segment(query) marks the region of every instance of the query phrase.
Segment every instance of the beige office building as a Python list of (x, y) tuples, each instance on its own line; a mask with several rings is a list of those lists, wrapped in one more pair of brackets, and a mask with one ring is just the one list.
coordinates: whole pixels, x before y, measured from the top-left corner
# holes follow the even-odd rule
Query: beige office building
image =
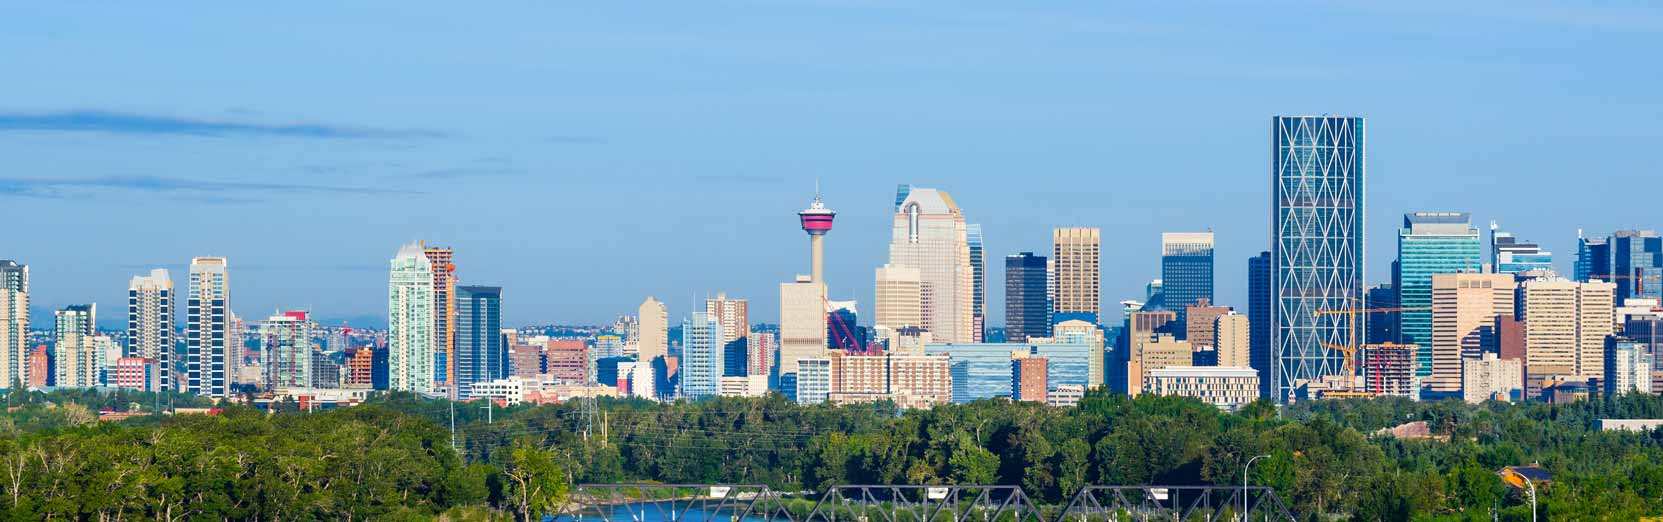
[(667, 310), (664, 304), (649, 295), (638, 308), (637, 320), (638, 330), (636, 352), (638, 356), (637, 361), (650, 365), (655, 358), (666, 356), (668, 348), (668, 323)]
[(1150, 371), (1171, 367), (1188, 367), (1193, 365), (1194, 349), (1187, 340), (1178, 340), (1168, 334), (1158, 334), (1148, 341), (1137, 345), (1135, 350), (1131, 353), (1127, 373), (1140, 384), (1129, 389), (1129, 395), (1134, 397), (1150, 390)]
[(1074, 228), (1058, 228), (1053, 230), (1053, 244), (1052, 269), (1050, 277), (1053, 317), (1058, 319), (1090, 317), (1093, 322), (1101, 319), (1100, 280), (1101, 234), (1098, 228)]
[(955, 343), (971, 343), (976, 341), (973, 294), (974, 286), (974, 272), (971, 262), (967, 226), (961, 210), (946, 192), (933, 189), (913, 187), (899, 206), (893, 221), (889, 266), (916, 268), (920, 274), (923, 327), (931, 332), (936, 342)]
[(1481, 403), (1488, 400), (1495, 400), (1507, 402), (1523, 397), (1522, 381), (1523, 369), (1520, 359), (1501, 359), (1494, 353), (1485, 353), (1479, 358), (1468, 358), (1463, 361), (1461, 391), (1463, 400), (1469, 403)]
[(732, 299), (727, 297), (725, 293), (719, 293), (715, 298), (708, 298), (706, 302), (706, 314), (721, 326), (722, 335), (719, 346), (725, 347), (734, 342), (747, 337), (749, 331), (748, 312), (748, 301), (744, 299)]
[(1223, 367), (1251, 367), (1250, 360), (1250, 323), (1247, 315), (1231, 312), (1217, 317), (1214, 323), (1213, 335), (1218, 357), (1217, 365)]
[(824, 283), (813, 281), (811, 276), (801, 275), (794, 282), (780, 283), (780, 302), (779, 375), (796, 374), (798, 370), (798, 361), (805, 358), (823, 357), (827, 350), (827, 314)]
[(1512, 274), (1457, 273), (1432, 275), (1432, 370), (1428, 385), (1431, 390), (1442, 393), (1455, 393), (1461, 391), (1463, 359), (1477, 359), (1482, 352), (1496, 352), (1500, 349), (1495, 328), (1497, 316), (1514, 315), (1514, 280)]
[(830, 362), (830, 382), (828, 400), (836, 404), (850, 404), (889, 400), (903, 408), (926, 408), (951, 402), (952, 380), (949, 367), (950, 357), (945, 355), (849, 355), (838, 352), (831, 352), (826, 355)]
[(1523, 282), (1520, 315), (1523, 319), (1526, 378), (1533, 390), (1539, 388), (1540, 381), (1551, 376), (1573, 376), (1579, 380), (1603, 376), (1605, 338), (1613, 333), (1615, 284), (1598, 281), (1579, 283), (1560, 278), (1540, 278)]
[(875, 270), (874, 327), (895, 330), (910, 326), (923, 327), (923, 310), (921, 273), (917, 268), (902, 266), (886, 265)]
[(1198, 299), (1196, 303), (1185, 307), (1184, 315), (1186, 339), (1195, 347), (1216, 347), (1215, 335), (1216, 323), (1218, 317), (1231, 313), (1232, 308), (1224, 306), (1213, 306), (1206, 297)]

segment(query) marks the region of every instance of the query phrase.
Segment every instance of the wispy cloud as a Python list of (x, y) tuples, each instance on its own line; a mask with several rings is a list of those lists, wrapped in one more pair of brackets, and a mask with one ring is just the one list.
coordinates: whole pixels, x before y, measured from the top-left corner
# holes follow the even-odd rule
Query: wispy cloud
[(257, 137), (261, 136), (327, 139), (418, 139), (447, 137), (446, 133), (431, 130), (364, 127), (309, 123), (275, 124), (140, 114), (94, 110), (36, 112), (0, 112), (0, 132), (31, 131), (84, 132), (143, 135), (167, 135), (213, 137)]
[(359, 187), (278, 183), (216, 181), (146, 176), (108, 176), (85, 178), (36, 178), (0, 177), (0, 196), (48, 198), (86, 197), (101, 191), (126, 191), (165, 194), (181, 199), (217, 203), (242, 203), (258, 201), (271, 194), (308, 194), (411, 195), (422, 192)]

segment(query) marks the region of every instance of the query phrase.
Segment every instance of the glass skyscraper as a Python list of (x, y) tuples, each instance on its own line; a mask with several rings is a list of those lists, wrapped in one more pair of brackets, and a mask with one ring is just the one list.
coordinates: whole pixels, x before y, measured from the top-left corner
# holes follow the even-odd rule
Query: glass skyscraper
[(1048, 319), (1047, 282), (1047, 258), (1028, 252), (1018, 254), (1007, 256), (1005, 262), (1006, 286), (1006, 317), (1005, 321), (1006, 339), (1010, 342), (1025, 342), (1031, 337), (1050, 337), (1050, 323)]
[(1490, 250), (1492, 269), (1495, 273), (1506, 273), (1515, 274), (1535, 270), (1553, 270), (1551, 252), (1542, 250), (1538, 244), (1521, 240), (1510, 233), (1499, 230), (1499, 225), (1492, 221), (1491, 226), (1491, 241)]
[(967, 241), (972, 272), (972, 308), (973, 334), (976, 341), (980, 342), (984, 340), (986, 330), (985, 309), (986, 302), (984, 249), (982, 228), (980, 224), (967, 224), (966, 229)]
[(1616, 284), (1616, 304), (1630, 298), (1663, 298), (1663, 252), (1663, 236), (1652, 230), (1619, 230), (1608, 240), (1611, 262), (1610, 276), (1592, 278), (1610, 280)]
[[(1393, 285), (1397, 292), (1398, 305), (1406, 309), (1398, 314), (1398, 343), (1417, 345), (1417, 376), (1428, 377), (1432, 373), (1432, 275), (1437, 274), (1478, 273), (1483, 265), (1479, 232), (1471, 226), (1469, 214), (1462, 212), (1416, 212), (1404, 215), (1403, 225), (1398, 234), (1398, 256)], [(1371, 320), (1391, 320), (1391, 316), (1374, 316)]]
[(1249, 359), (1251, 367), (1259, 372), (1260, 398), (1267, 398), (1271, 396), (1270, 379), (1264, 377), (1272, 374), (1272, 357), (1270, 348), (1271, 312), (1273, 297), (1271, 286), (1271, 253), (1267, 251), (1250, 258), (1248, 264), (1248, 275), (1249, 293), (1247, 303), (1249, 323)]
[(507, 350), (501, 335), (501, 287), (489, 286), (454, 286), (454, 323), (456, 355), (456, 396), (465, 400), (472, 398), (471, 389), (474, 384), (507, 377)]
[(1341, 309), (1360, 303), (1363, 297), (1366, 142), (1363, 117), (1318, 116), (1276, 117), (1272, 120), (1272, 197), (1271, 314), (1272, 390), (1277, 400), (1285, 400), (1300, 384), (1343, 372), (1343, 354), (1324, 348), (1324, 343), (1341, 344), (1362, 336), (1361, 325), (1344, 315), (1316, 315), (1318, 310)]
[(681, 366), (678, 372), (681, 376), (680, 397), (690, 399), (716, 396), (719, 391), (719, 384), (725, 368), (725, 354), (720, 341), (723, 335), (721, 324), (708, 314), (696, 311), (683, 323), (682, 330), (683, 337)]
[(1163, 304), (1166, 308), (1176, 311), (1182, 320), (1185, 307), (1195, 304), (1202, 299), (1214, 301), (1214, 234), (1210, 232), (1196, 233), (1162, 233), (1161, 273)]

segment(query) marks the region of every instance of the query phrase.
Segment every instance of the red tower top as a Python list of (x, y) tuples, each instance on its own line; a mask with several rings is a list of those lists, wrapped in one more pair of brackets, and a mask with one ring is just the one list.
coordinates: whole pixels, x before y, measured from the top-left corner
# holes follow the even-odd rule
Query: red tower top
[(803, 230), (811, 235), (823, 235), (831, 230), (836, 213), (823, 204), (821, 197), (817, 194), (809, 208), (803, 210), (798, 213)]

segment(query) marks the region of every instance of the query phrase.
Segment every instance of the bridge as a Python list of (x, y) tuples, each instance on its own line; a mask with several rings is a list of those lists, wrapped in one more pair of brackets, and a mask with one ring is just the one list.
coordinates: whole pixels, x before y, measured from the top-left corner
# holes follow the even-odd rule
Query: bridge
[(1282, 521), (1298, 520), (1270, 487), (1187, 486), (1086, 486), (1061, 505), (1038, 505), (1018, 486), (956, 485), (837, 485), (820, 492), (777, 492), (763, 485), (741, 484), (583, 484), (573, 489), (567, 511), (553, 518), (561, 522), (1093, 522), (1117, 520)]

